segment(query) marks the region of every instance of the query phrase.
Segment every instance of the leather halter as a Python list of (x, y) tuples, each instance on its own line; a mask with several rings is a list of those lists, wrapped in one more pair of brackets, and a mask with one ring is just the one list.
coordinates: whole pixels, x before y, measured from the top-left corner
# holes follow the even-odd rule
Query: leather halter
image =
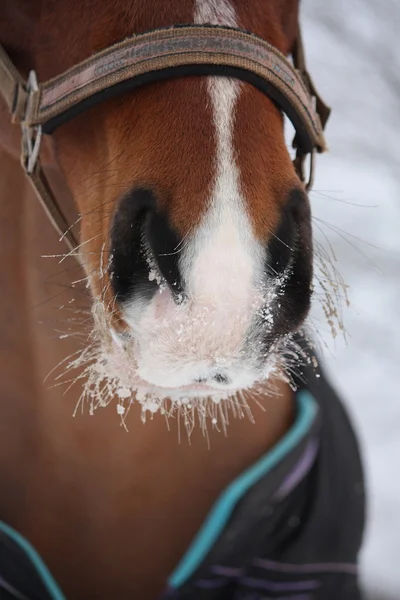
[(20, 123), (22, 130), (22, 165), (55, 229), (72, 252), (77, 246), (77, 242), (51, 189), (40, 163), (39, 154), (42, 134), (50, 134), (59, 126), (75, 116), (100, 102), (148, 83), (165, 79), (190, 75), (216, 75), (234, 77), (252, 84), (272, 99), (287, 115), (297, 131), (292, 145), (296, 148), (295, 169), (304, 183), (304, 161), (307, 154), (311, 154), (310, 175), (305, 188), (310, 189), (312, 182), (314, 153), (327, 150), (323, 130), (330, 112), (318, 94), (306, 69), (300, 30), (292, 53), (293, 64), (273, 46), (253, 34), (229, 27), (204, 25), (186, 25), (159, 29), (131, 37), (107, 48), (39, 86), (34, 70), (30, 72), (28, 81), (24, 80), (0, 45), (0, 89), (15, 123)]

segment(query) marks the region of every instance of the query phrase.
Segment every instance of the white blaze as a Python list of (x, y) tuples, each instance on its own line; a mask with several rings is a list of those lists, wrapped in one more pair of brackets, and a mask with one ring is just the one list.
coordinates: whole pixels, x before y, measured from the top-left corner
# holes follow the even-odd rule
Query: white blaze
[(231, 27), (238, 27), (236, 13), (234, 8), (229, 0), (196, 0), (195, 5), (194, 24), (202, 24), (223, 25)]
[[(261, 276), (264, 250), (254, 237), (241, 190), (239, 172), (233, 145), (233, 135), (236, 105), (241, 89), (240, 82), (223, 77), (210, 77), (207, 82), (211, 103), (216, 136), (215, 179), (208, 212), (182, 258), (181, 267), (187, 283), (188, 291), (197, 302), (235, 309), (243, 315), (249, 315), (249, 304), (255, 301), (255, 281)], [(199, 24), (205, 23), (233, 26), (238, 27), (234, 7), (226, 0), (197, 0), (194, 21)]]

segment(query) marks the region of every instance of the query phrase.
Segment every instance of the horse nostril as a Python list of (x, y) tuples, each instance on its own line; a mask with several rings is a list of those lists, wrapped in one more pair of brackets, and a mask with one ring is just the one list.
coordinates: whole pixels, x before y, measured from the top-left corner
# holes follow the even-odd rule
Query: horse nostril
[(183, 291), (179, 263), (180, 254), (174, 251), (180, 247), (182, 240), (169, 221), (168, 215), (161, 211), (158, 197), (151, 189), (143, 188), (134, 188), (120, 200), (113, 218), (110, 234), (110, 245), (112, 249), (109, 268), (114, 293), (120, 303), (131, 301), (133, 297), (139, 295), (142, 299), (151, 300), (159, 286), (160, 281), (165, 280), (173, 294), (175, 301), (184, 296)]
[(218, 383), (223, 384), (228, 384), (229, 380), (227, 376), (220, 373), (217, 373), (217, 374), (213, 376), (213, 380)]
[(207, 377), (198, 377), (200, 378), (195, 378), (194, 381), (196, 383), (206, 383), (207, 381)]

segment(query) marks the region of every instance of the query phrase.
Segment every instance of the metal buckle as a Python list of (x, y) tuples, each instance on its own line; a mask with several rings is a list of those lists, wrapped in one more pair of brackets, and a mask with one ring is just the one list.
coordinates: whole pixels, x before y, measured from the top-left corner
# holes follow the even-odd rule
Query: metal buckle
[(303, 153), (300, 149), (297, 150), (295, 158), (293, 162), (295, 169), (300, 179), (304, 184), (307, 191), (311, 189), (314, 181), (315, 161), (315, 155), (316, 151), (314, 147), (310, 154), (310, 162), (309, 173), (307, 183), (306, 180), (304, 170), (304, 165), (307, 154)]
[[(22, 120), (21, 124), (22, 134), (22, 149), (21, 160), (24, 170), (29, 174), (33, 173), (39, 156), (42, 134), (42, 125), (32, 126), (28, 126)], [(38, 91), (38, 83), (36, 73), (32, 70), (29, 74), (26, 89), (28, 94), (27, 105), (28, 107), (32, 93)]]
[(310, 163), (308, 180), (306, 184), (305, 185), (307, 191), (309, 191), (312, 187), (314, 182), (315, 162), (315, 154), (316, 152), (314, 147), (312, 151), (310, 154)]

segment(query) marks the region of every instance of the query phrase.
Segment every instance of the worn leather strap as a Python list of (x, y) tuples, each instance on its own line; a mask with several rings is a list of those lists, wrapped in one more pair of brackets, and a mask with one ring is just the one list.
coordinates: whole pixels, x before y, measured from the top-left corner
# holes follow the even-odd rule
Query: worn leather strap
[(310, 97), (315, 98), (316, 104), (315, 109), (319, 116), (322, 127), (324, 129), (329, 117), (331, 110), (319, 94), (307, 69), (301, 31), (298, 27), (297, 37), (292, 51), (293, 63), (296, 69), (299, 73), (308, 90)]
[[(307, 69), (301, 31), (299, 27), (298, 30), (296, 40), (292, 50), (293, 64), (301, 76), (303, 81), (307, 88), (310, 96), (315, 100), (315, 109), (319, 116), (322, 128), (324, 129), (329, 117), (331, 110), (325, 103), (319, 94)], [(307, 155), (302, 148), (301, 141), (296, 133), (296, 135), (293, 141), (293, 146), (296, 150), (296, 156), (293, 162), (296, 170), (303, 182), (306, 179), (305, 172), (305, 160)], [(313, 186), (314, 166), (314, 153), (310, 154), (310, 161), (309, 176), (306, 182), (306, 188), (309, 189)]]
[(25, 81), (11, 61), (1, 45), (0, 46), (0, 91), (12, 116), (17, 115), (23, 115), (25, 110), (27, 95), (25, 87)]
[[(319, 151), (326, 149), (321, 122), (308, 89), (302, 77), (276, 48), (254, 35), (230, 28), (191, 25), (156, 30), (129, 38), (108, 48), (87, 59), (58, 76), (42, 84), (36, 92), (30, 94), (25, 113), (21, 118), (27, 125), (42, 125), (44, 132), (51, 132), (57, 126), (83, 110), (89, 105), (102, 101), (104, 92), (108, 98), (119, 91), (118, 86), (130, 80), (135, 86), (137, 79), (152, 73), (154, 81), (165, 71), (175, 69), (174, 77), (180, 75), (179, 67), (204, 66), (204, 74), (213, 73), (213, 66), (236, 70), (236, 76), (261, 87), (281, 105), (295, 126), (303, 151), (310, 152), (314, 147)], [(125, 84), (123, 91), (128, 89)]]
[(51, 188), (47, 178), (42, 167), (39, 158), (31, 174), (25, 170), (27, 176), (49, 220), (59, 236), (59, 240), (64, 239), (71, 253), (74, 252), (78, 245), (78, 243), (71, 228), (66, 219), (63, 212), (58, 203)]
[(32, 157), (33, 140), (42, 132), (51, 133), (57, 127), (98, 102), (156, 80), (187, 75), (220, 75), (236, 77), (254, 85), (275, 101), (291, 119), (296, 130), (294, 145), (297, 149), (295, 167), (304, 182), (304, 160), (307, 153), (323, 152), (326, 148), (323, 130), (330, 111), (318, 94), (306, 69), (300, 31), (293, 51), (294, 67), (276, 48), (257, 36), (235, 29), (221, 26), (187, 25), (155, 30), (131, 37), (96, 54), (45, 83), (33, 86), (25, 82), (0, 46), (0, 90), (12, 115), (13, 122), (20, 121), (27, 144), (23, 144), (23, 167), (55, 228), (66, 241), (71, 250), (76, 246), (76, 241), (48, 183), (37, 156)]
[[(28, 168), (28, 157), (26, 153), (26, 147), (23, 142), (22, 147), (21, 161), (23, 169), (31, 184), (48, 218), (60, 237), (64, 239), (70, 251), (74, 250), (78, 244), (76, 239), (66, 220), (64, 215), (51, 189), (38, 157), (32, 170)], [(16, 122), (16, 115), (22, 114), (25, 109), (28, 95), (26, 83), (1, 46), (0, 47), (0, 91), (12, 116), (12, 121)]]

